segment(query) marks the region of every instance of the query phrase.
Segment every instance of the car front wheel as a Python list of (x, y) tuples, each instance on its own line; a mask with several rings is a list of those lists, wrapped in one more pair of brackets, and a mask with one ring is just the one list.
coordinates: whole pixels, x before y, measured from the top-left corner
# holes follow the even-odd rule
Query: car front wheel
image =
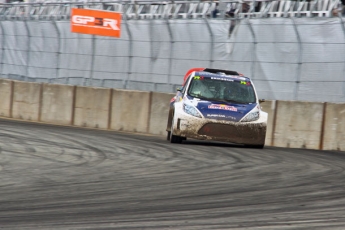
[(264, 144), (260, 145), (245, 145), (249, 148), (262, 149), (264, 148)]
[(170, 132), (168, 132), (169, 137), (167, 138), (171, 140), (169, 141), (172, 143), (181, 143), (183, 139), (182, 137), (174, 135), (173, 133), (174, 129), (174, 116), (172, 119)]

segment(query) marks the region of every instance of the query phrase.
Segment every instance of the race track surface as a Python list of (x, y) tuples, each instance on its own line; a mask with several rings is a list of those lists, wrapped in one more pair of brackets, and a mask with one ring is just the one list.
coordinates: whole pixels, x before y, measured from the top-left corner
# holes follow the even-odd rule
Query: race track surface
[(188, 141), (181, 144), (170, 144), (162, 137), (47, 125), (4, 120), (0, 120), (0, 229), (22, 230), (31, 229), (102, 229), (172, 229), (176, 230), (231, 229), (265, 230), (270, 229), (336, 229), (345, 230), (345, 153), (339, 152), (289, 149), (268, 147), (262, 150), (245, 148), (227, 144), (219, 144), (196, 141)]

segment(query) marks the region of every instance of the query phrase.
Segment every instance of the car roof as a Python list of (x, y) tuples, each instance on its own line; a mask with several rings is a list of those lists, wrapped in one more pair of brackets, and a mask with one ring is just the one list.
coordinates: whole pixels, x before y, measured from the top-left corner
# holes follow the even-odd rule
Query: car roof
[[(202, 67), (198, 67), (196, 68), (192, 68), (187, 71), (184, 77), (183, 81), (183, 85), (184, 85), (188, 77), (191, 73), (195, 72), (205, 72), (209, 74), (215, 74), (220, 77), (221, 76), (228, 75), (228, 77), (230, 77), (232, 76), (234, 78), (250, 81), (250, 78), (246, 77), (242, 74), (236, 71), (230, 70), (220, 69), (206, 68)], [(239, 77), (234, 77), (237, 76)], [(230, 74), (231, 76), (229, 76)]]
[(241, 74), (236, 71), (229, 70), (219, 69), (206, 68), (202, 71), (216, 74), (219, 73), (223, 73), (227, 75), (236, 75), (240, 76)]
[(224, 77), (222, 78), (226, 77), (233, 78), (241, 80), (250, 81), (250, 78), (246, 77), (239, 73), (234, 71), (217, 69), (205, 69), (201, 71), (195, 71), (195, 75), (201, 75), (207, 77), (205, 76)]

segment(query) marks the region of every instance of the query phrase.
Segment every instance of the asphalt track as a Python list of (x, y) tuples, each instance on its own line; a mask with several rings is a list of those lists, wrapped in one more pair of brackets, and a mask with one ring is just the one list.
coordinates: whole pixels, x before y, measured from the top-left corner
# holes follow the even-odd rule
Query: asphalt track
[(276, 229), (345, 229), (345, 153), (338, 152), (290, 149), (267, 147), (263, 150), (244, 148), (235, 145), (189, 141), (180, 144), (170, 144), (162, 137), (47, 125), (6, 120), (0, 120), (0, 229), (22, 230), (31, 229), (189, 229), (197, 230), (206, 229), (253, 229), (257, 230)]

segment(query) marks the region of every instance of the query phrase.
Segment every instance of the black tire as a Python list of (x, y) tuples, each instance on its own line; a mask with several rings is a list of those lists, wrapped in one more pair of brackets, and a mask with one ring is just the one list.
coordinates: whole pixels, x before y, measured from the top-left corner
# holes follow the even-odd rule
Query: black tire
[(252, 148), (259, 149), (263, 149), (264, 148), (264, 144), (260, 145), (247, 145), (247, 147)]
[(183, 139), (181, 137), (174, 135), (173, 134), (174, 120), (174, 116), (172, 119), (170, 132), (167, 132), (170, 134), (169, 137), (171, 143), (181, 143)]
[(174, 135), (171, 135), (170, 140), (171, 143), (182, 143), (182, 138), (178, 136)]
[(167, 131), (167, 140), (170, 141), (170, 139), (171, 131)]

